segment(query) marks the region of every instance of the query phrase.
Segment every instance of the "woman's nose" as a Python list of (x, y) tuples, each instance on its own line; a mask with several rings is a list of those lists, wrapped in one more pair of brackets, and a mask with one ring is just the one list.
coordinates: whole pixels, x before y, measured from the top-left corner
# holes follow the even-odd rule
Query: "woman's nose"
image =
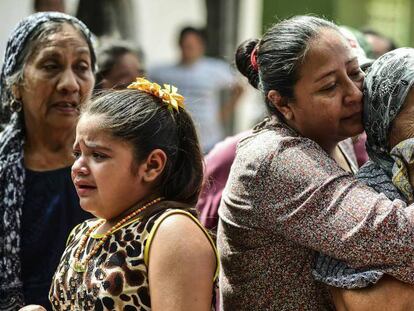
[(57, 87), (59, 91), (66, 93), (75, 93), (79, 91), (80, 89), (79, 81), (78, 80), (76, 74), (73, 70), (72, 68), (68, 68), (63, 71), (58, 83)]
[(353, 105), (357, 104), (361, 105), (362, 103), (363, 94), (361, 89), (362, 87), (362, 82), (357, 82), (350, 80), (347, 87), (347, 92), (345, 98), (345, 104), (349, 105)]

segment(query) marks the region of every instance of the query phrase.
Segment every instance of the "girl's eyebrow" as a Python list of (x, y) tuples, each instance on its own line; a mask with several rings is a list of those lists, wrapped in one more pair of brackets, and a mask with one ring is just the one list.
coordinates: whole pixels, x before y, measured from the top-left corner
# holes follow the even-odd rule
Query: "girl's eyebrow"
[[(111, 151), (112, 149), (101, 144), (94, 142), (90, 141), (82, 140), (83, 144), (88, 148), (95, 149), (99, 149), (107, 151)], [(73, 149), (81, 143), (77, 141), (76, 140), (74, 146), (73, 144)]]
[(101, 144), (94, 142), (85, 140), (83, 141), (86, 147), (90, 148), (94, 148), (110, 151), (111, 149)]

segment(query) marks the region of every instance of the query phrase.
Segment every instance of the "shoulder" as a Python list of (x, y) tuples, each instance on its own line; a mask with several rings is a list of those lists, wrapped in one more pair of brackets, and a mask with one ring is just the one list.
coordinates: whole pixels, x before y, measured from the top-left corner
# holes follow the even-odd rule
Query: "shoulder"
[(163, 256), (172, 260), (182, 260), (185, 256), (186, 260), (205, 260), (209, 261), (214, 260), (215, 254), (215, 247), (208, 233), (194, 216), (188, 212), (177, 209), (172, 209), (162, 214), (158, 219), (150, 234), (152, 237), (148, 242), (148, 260), (154, 256)]

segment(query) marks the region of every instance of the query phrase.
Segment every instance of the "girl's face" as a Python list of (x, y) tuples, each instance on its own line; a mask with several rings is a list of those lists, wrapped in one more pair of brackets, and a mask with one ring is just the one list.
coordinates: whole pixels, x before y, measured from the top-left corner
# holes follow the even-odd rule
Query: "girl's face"
[(299, 79), (294, 88), (294, 94), (295, 98), (288, 103), (292, 114), (291, 125), (303, 135), (315, 141), (325, 149), (349, 137), (359, 134), (363, 131), (362, 122), (362, 87), (364, 75), (360, 68), (356, 57), (346, 39), (341, 36), (337, 31), (329, 29), (323, 29), (318, 37), (311, 42), (310, 47), (299, 70)]
[(23, 82), (15, 88), (15, 97), (22, 102), (26, 124), (30, 127), (39, 127), (45, 126), (55, 128), (63, 128), (74, 129), (78, 118), (80, 105), (90, 97), (94, 83), (94, 77), (92, 69), (90, 51), (87, 43), (78, 30), (68, 24), (64, 24), (59, 32), (51, 34), (48, 39), (30, 58), (24, 68)]
[(81, 207), (85, 210), (100, 218), (107, 219), (115, 218), (148, 195), (149, 191), (149, 187), (144, 180), (143, 164), (137, 164), (134, 158), (132, 146), (128, 143), (115, 138), (99, 127), (102, 120), (102, 116), (93, 116), (85, 114), (81, 117), (77, 126), (74, 148), (75, 161), (72, 167), (72, 179), (79, 197)]

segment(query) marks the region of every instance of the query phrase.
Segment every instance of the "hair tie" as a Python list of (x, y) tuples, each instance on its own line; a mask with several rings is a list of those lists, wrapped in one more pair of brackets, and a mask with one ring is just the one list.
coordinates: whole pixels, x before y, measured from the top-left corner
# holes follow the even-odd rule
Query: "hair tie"
[(258, 71), (257, 56), (258, 45), (256, 45), (252, 51), (250, 55), (250, 61), (253, 69), (257, 72), (258, 72)]
[(156, 83), (148, 81), (144, 78), (138, 77), (137, 76), (136, 81), (127, 86), (128, 89), (134, 89), (146, 92), (155, 96), (161, 99), (167, 106), (169, 110), (173, 110), (179, 111), (179, 107), (185, 110), (184, 101), (184, 97), (176, 92), (178, 89), (174, 86), (168, 84), (164, 84), (164, 88), (160, 88), (162, 87)]

